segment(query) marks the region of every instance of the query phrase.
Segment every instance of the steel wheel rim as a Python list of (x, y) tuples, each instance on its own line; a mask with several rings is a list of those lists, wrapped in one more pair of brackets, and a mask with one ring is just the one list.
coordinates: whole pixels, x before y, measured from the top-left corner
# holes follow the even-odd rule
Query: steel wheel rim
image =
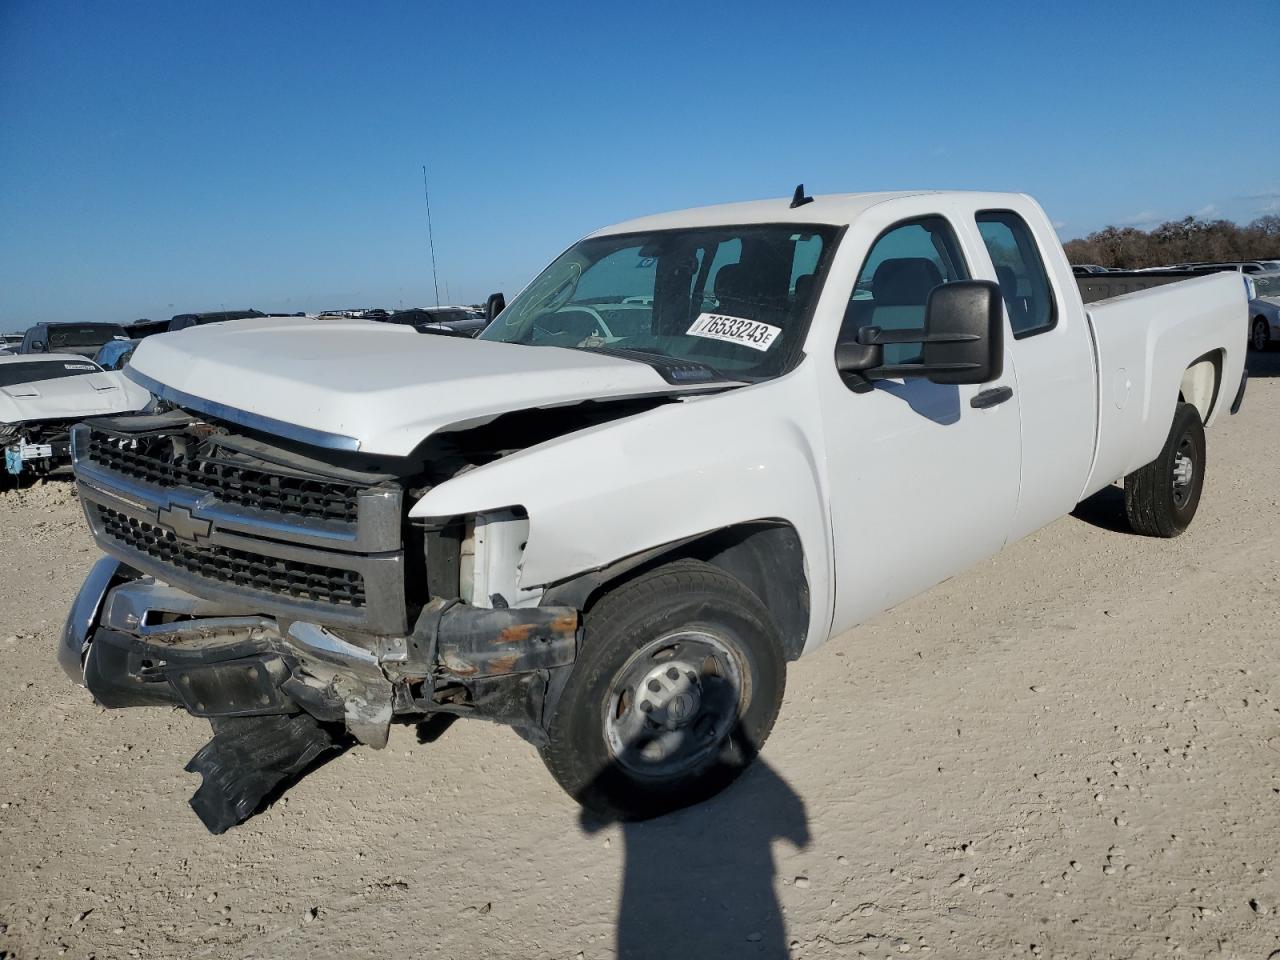
[(747, 690), (742, 656), (727, 639), (703, 627), (673, 632), (648, 643), (629, 658), (614, 677), (604, 719), (604, 736), (614, 760), (631, 774), (647, 778), (671, 778), (699, 768), (719, 751), (738, 721)]
[(1179, 510), (1184, 509), (1189, 501), (1196, 475), (1194, 454), (1196, 449), (1190, 434), (1185, 434), (1181, 437), (1174, 457), (1172, 475), (1172, 487), (1174, 506)]

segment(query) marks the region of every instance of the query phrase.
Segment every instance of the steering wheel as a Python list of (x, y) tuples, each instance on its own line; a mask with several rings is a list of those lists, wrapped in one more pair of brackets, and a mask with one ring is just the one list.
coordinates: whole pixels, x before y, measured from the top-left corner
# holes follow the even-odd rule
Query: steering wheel
[(603, 317), (597, 309), (593, 307), (585, 305), (567, 305), (556, 312), (575, 311), (589, 314), (597, 325), (598, 335), (607, 339), (614, 337)]

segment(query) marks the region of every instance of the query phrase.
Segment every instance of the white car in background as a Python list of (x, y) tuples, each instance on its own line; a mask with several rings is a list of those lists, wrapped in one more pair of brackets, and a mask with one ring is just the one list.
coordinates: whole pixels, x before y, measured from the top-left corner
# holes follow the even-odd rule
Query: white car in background
[(1254, 275), (1252, 279), (1256, 295), (1249, 301), (1250, 331), (1249, 336), (1250, 348), (1259, 352), (1267, 350), (1272, 343), (1280, 340), (1280, 270), (1272, 272)]
[(116, 372), (105, 371), (93, 361), (76, 354), (0, 355), (0, 444), (4, 453), (4, 473), (18, 483), (24, 475), (43, 477), (59, 467), (70, 465), (70, 426), (88, 417), (140, 411), (151, 401), (150, 393)]

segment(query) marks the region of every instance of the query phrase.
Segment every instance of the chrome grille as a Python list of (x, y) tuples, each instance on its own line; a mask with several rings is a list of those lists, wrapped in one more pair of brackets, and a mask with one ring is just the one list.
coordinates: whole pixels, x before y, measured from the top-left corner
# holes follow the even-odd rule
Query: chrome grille
[(295, 599), (334, 604), (354, 609), (362, 608), (366, 602), (364, 579), (358, 571), (324, 566), (260, 554), (215, 544), (181, 540), (170, 531), (99, 504), (95, 506), (102, 532), (127, 547), (171, 568), (220, 583)]
[(280, 461), (256, 454), (258, 447), (269, 453), (270, 445), (173, 412), (102, 419), (78, 424), (71, 433), (80, 496), (97, 542), (104, 550), (143, 573), (202, 597), (244, 611), (392, 635), (407, 631), (410, 611), (405, 602), (404, 487), (393, 473), (354, 473), (335, 466), (336, 477), (295, 451), (276, 450)]
[(214, 495), (224, 503), (313, 519), (357, 523), (361, 485), (326, 478), (296, 475), (238, 462), (230, 458), (214, 455), (205, 445), (165, 435), (116, 435), (92, 428), (88, 434), (83, 456), (89, 461), (122, 476), (164, 488), (182, 487)]

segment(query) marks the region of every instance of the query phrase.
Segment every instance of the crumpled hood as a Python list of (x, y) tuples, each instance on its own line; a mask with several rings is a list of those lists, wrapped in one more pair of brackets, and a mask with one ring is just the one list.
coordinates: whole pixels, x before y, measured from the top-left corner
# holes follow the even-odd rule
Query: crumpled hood
[(428, 435), (449, 425), (481, 422), (506, 412), (591, 399), (689, 391), (697, 388), (674, 387), (643, 363), (568, 349), (526, 346), (417, 333), (408, 327), (378, 322), (272, 318), (243, 320), (197, 327), (144, 339), (130, 361), (131, 377), (181, 405), (243, 423), (252, 418), (268, 418), (262, 428), (318, 443), (312, 432), (337, 436), (318, 439), (366, 452), (398, 456), (407, 455)]
[(0, 423), (18, 423), (31, 421), (69, 419), (127, 412), (141, 409), (151, 400), (148, 391), (129, 381), (120, 372), (110, 371), (35, 381), (0, 388)]

